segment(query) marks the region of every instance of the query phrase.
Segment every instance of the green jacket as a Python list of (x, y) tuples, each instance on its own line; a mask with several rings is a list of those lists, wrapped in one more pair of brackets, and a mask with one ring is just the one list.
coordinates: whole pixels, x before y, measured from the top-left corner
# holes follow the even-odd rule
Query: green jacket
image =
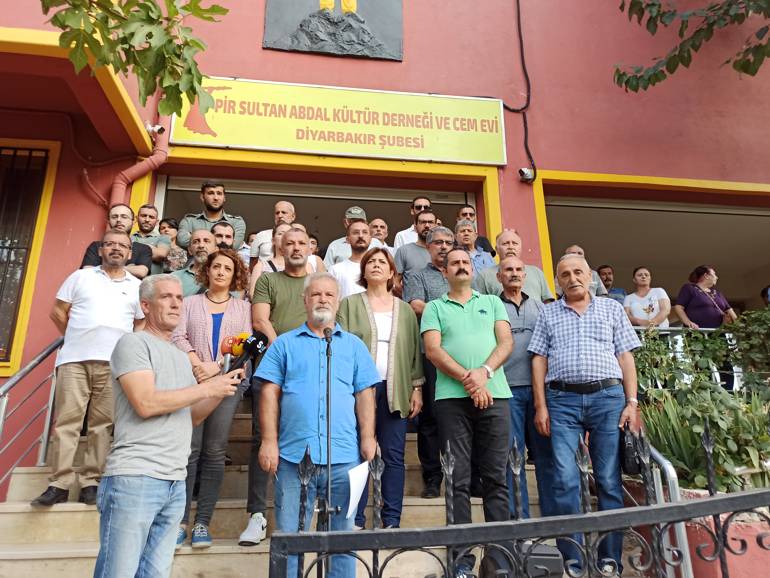
[[(388, 405), (390, 412), (398, 411), (404, 419), (409, 415), (412, 387), (421, 385), (425, 382), (419, 344), (420, 340), (419, 325), (415, 314), (409, 305), (396, 297), (394, 301), (392, 328), (389, 344), (388, 367), (386, 376)], [(337, 316), (337, 320), (343, 329), (359, 337), (368, 348), (373, 358), (376, 358), (377, 337), (375, 319), (367, 296), (365, 292), (347, 297), (341, 301)]]

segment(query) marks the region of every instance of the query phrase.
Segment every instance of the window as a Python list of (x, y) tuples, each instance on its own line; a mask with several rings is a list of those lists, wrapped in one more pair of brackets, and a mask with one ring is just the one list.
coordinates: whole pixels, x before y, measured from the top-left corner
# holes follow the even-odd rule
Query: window
[(18, 320), (27, 271), (49, 160), (49, 150), (0, 147), (0, 362), (10, 362), (14, 336)]

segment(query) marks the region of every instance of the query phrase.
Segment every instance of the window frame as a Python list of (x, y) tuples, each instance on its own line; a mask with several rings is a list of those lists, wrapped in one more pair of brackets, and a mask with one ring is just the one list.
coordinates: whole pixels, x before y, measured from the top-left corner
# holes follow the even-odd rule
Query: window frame
[(43, 246), (55, 185), (61, 146), (60, 141), (0, 138), (0, 147), (11, 148), (47, 150), (48, 160), (28, 258), (20, 294), (17, 318), (13, 333), (9, 357), (9, 361), (0, 361), (0, 377), (10, 377), (20, 369), (26, 342), (29, 321)]

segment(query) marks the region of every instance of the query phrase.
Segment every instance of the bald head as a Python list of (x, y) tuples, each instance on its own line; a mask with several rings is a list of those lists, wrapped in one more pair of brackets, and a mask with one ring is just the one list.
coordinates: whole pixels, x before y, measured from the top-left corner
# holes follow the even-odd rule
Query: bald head
[(570, 245), (565, 251), (565, 255), (571, 254), (580, 256), (585, 257), (585, 252), (583, 248), (578, 245)]
[(497, 236), (496, 243), (496, 250), (502, 260), (504, 257), (520, 257), (522, 248), (522, 242), (520, 237), (515, 230), (507, 229), (502, 232)]

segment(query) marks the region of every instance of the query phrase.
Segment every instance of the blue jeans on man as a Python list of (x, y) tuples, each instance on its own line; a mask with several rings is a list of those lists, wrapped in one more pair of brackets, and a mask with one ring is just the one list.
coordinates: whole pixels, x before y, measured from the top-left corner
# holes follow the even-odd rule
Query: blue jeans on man
[[(580, 513), (580, 474), (575, 458), (580, 438), (589, 433), (589, 450), (596, 482), (600, 511), (623, 508), (623, 497), (620, 458), (621, 431), (618, 426), (621, 414), (625, 406), (625, 395), (622, 385), (616, 385), (590, 394), (579, 394), (546, 388), (547, 405), (550, 417), (551, 439), (554, 469), (553, 486), (553, 497), (554, 515), (569, 515)], [(621, 565), (623, 534), (615, 532), (605, 537), (599, 544), (598, 563), (611, 558)], [(576, 560), (578, 565), (582, 559), (576, 546), (565, 540), (558, 540), (557, 544), (565, 560)], [(580, 541), (580, 536), (572, 536), (576, 540)]]
[[(511, 419), (511, 434), (509, 438), (509, 445), (511, 449), (515, 438), (519, 452), (523, 455), (527, 439), (535, 465), (535, 471), (541, 516), (547, 516), (554, 515), (552, 501), (553, 460), (550, 440), (536, 432), (534, 425), (534, 406), (531, 386), (511, 386), (512, 397), (508, 400)], [(521, 498), (521, 516), (524, 520), (530, 517), (526, 468), (522, 467), (520, 478)], [(512, 476), (512, 470), (507, 466), (506, 471), (509, 493), (509, 504), (512, 517), (516, 515)]]
[[(274, 489), (276, 526), (280, 532), (297, 532), (299, 527), (300, 492), (301, 486), (298, 474), (298, 465), (280, 458)], [(360, 462), (342, 464), (332, 464), (332, 475), (331, 507), (340, 507), (340, 513), (331, 516), (330, 527), (332, 531), (352, 530), (354, 518), (346, 518), (350, 497), (350, 489), (348, 471)], [(325, 496), (328, 472), (326, 467), (317, 465), (315, 474), (308, 485), (304, 525), (304, 529), (309, 531), (316, 496)], [(332, 568), (328, 578), (354, 578), (356, 574), (355, 559), (347, 555), (336, 555), (331, 557)], [(297, 556), (289, 556), (286, 576), (293, 577), (297, 575)]]
[(104, 476), (99, 485), (97, 496), (97, 508), (100, 514), (100, 547), (93, 578), (161, 578), (170, 576), (178, 530), (185, 507), (185, 480), (169, 481), (142, 475)]
[[(385, 468), (382, 475), (382, 495), (383, 499), (382, 518), (383, 527), (400, 527), (400, 521), (403, 507), (403, 499), (405, 480), (405, 467), (404, 462), (407, 421), (399, 412), (390, 412), (387, 397), (387, 382), (383, 381), (377, 384), (375, 392), (376, 414), (376, 436)], [(356, 526), (365, 527), (365, 509), (368, 501), (369, 491), (364, 491), (359, 502), (358, 510), (355, 519)]]

